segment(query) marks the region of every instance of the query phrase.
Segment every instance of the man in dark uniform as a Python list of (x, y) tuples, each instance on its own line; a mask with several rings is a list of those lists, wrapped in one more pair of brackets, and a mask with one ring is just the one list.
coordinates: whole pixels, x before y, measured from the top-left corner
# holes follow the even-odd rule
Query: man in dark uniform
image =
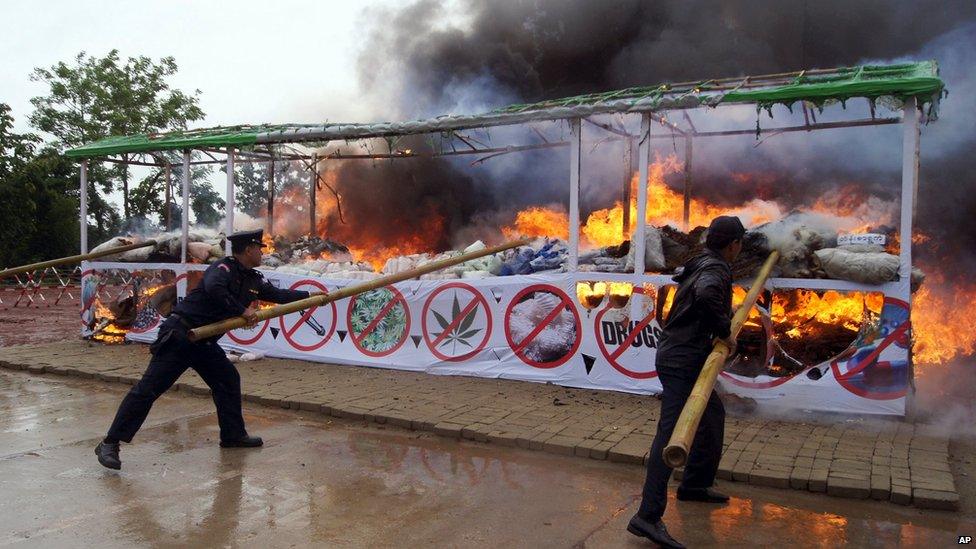
[[(685, 264), (682, 271), (674, 278), (679, 286), (659, 341), (656, 357), (656, 370), (663, 387), (659, 422), (647, 461), (647, 473), (640, 507), (627, 528), (633, 534), (648, 538), (664, 547), (675, 548), (685, 547), (669, 535), (662, 520), (667, 501), (667, 487), (672, 471), (663, 460), (663, 451), (670, 439), (677, 420), (716, 340), (723, 340), (734, 354), (735, 342), (730, 339), (732, 288), (732, 274), (730, 265), (741, 251), (745, 229), (737, 217), (720, 216), (712, 221), (706, 236), (706, 249)], [(713, 390), (697, 430), (677, 495), (677, 499), (715, 503), (726, 503), (729, 497), (712, 490), (723, 447), (725, 410), (717, 393)]]
[(205, 271), (202, 283), (191, 291), (173, 310), (160, 327), (156, 341), (150, 347), (152, 358), (142, 378), (123, 399), (106, 437), (95, 449), (98, 460), (106, 468), (121, 469), (119, 454), (120, 441), (130, 442), (146, 418), (155, 400), (172, 386), (187, 368), (193, 368), (210, 388), (217, 412), (221, 447), (257, 447), (263, 444), (262, 438), (247, 435), (242, 414), (240, 375), (216, 341), (220, 336), (191, 343), (186, 335), (190, 329), (241, 315), (252, 323), (256, 321), (256, 300), (285, 303), (310, 297), (308, 292), (280, 289), (273, 286), (255, 268), (261, 264), (263, 230), (234, 233), (229, 237), (233, 254), (213, 264)]

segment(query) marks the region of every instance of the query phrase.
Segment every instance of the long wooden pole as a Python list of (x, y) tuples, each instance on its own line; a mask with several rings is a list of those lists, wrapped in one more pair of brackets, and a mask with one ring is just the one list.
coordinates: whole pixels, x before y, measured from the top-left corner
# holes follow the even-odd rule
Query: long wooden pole
[[(383, 277), (361, 284), (346, 287), (329, 294), (322, 294), (285, 304), (258, 310), (256, 314), (258, 321), (274, 318), (306, 309), (323, 305), (406, 280), (485, 256), (490, 255), (529, 243), (531, 239), (522, 239), (496, 246), (429, 263), (416, 268), (396, 274)], [(220, 335), (234, 329), (244, 327), (249, 323), (243, 317), (239, 316), (193, 329), (188, 332), (189, 341), (196, 341)]]
[[(727, 360), (730, 350), (724, 342), (719, 341), (714, 346), (712, 351), (707, 358), (700, 374), (680, 414), (670, 440), (663, 452), (663, 459), (668, 466), (673, 468), (682, 466), (686, 463), (692, 442), (719, 373)], [(764, 285), (779, 257), (779, 252), (773, 251), (760, 270), (744, 300), (731, 321), (731, 338), (737, 337), (742, 328)]]
[(13, 268), (0, 271), (0, 278), (16, 275), (36, 270), (69, 263), (76, 263), (105, 256), (119, 253), (130, 250), (156, 245), (156, 240), (148, 240), (144, 242), (116, 247), (100, 251), (54, 259)]

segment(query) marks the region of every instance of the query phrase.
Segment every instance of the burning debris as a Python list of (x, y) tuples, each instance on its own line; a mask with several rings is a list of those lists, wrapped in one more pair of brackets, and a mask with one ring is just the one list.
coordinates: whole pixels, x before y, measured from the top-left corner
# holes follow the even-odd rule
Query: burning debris
[(120, 344), (125, 342), (125, 334), (133, 329), (147, 329), (161, 317), (168, 316), (177, 299), (176, 284), (166, 276), (163, 281), (150, 277), (143, 277), (137, 274), (138, 279), (129, 287), (110, 299), (100, 297), (95, 300), (90, 339), (110, 344)]
[(270, 240), (270, 253), (266, 254), (262, 262), (264, 266), (275, 267), (290, 263), (298, 263), (321, 259), (325, 259), (337, 262), (351, 262), (352, 258), (347, 247), (334, 241), (316, 236), (304, 235), (292, 241), (282, 235)]

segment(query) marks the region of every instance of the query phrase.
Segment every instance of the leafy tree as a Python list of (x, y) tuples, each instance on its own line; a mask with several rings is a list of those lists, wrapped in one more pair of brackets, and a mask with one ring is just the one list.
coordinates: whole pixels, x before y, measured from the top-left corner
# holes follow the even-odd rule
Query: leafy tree
[(10, 266), (72, 254), (78, 245), (77, 173), (69, 162), (54, 149), (46, 148), (36, 153), (39, 138), (32, 134), (17, 134), (12, 131), (13, 119), (8, 105), (0, 103), (0, 217), (3, 221), (0, 226), (0, 265)]
[[(79, 53), (72, 64), (61, 62), (49, 68), (36, 68), (30, 79), (49, 85), (48, 95), (34, 97), (31, 101), (35, 109), (29, 120), (34, 128), (53, 136), (61, 149), (76, 147), (106, 137), (186, 129), (189, 122), (202, 119), (204, 114), (199, 105), (199, 90), (189, 94), (171, 88), (167, 80), (179, 71), (173, 57), (162, 57), (158, 62), (143, 56), (121, 60), (117, 50), (112, 50), (103, 59)], [(130, 206), (128, 165), (120, 164), (105, 166), (96, 162), (89, 168), (91, 211), (99, 231), (106, 231), (118, 224), (118, 217), (99, 193), (110, 193), (120, 182), (123, 194), (123, 213), (127, 219), (133, 213)], [(159, 189), (157, 181), (145, 179), (139, 182), (136, 194), (142, 209), (156, 204), (149, 196)], [(122, 155), (122, 160), (127, 161), (133, 155)]]
[(0, 179), (6, 179), (33, 156), (34, 149), (40, 140), (35, 134), (17, 134), (12, 132), (14, 120), (9, 105), (0, 102)]
[[(178, 227), (182, 215), (181, 198), (183, 162), (182, 153), (171, 151), (154, 156), (157, 161), (170, 164), (170, 201), (169, 206), (165, 202), (167, 180), (164, 168), (156, 168), (138, 184), (131, 195), (131, 209), (136, 218), (146, 218), (154, 213), (160, 217), (160, 227), (165, 227), (166, 211), (168, 207), (170, 212), (171, 229)], [(190, 207), (197, 223), (216, 227), (222, 218), (225, 202), (210, 182), (213, 172), (212, 166), (192, 166), (190, 172)], [(197, 160), (197, 155), (191, 155), (191, 160)]]
[[(235, 165), (235, 199), (237, 209), (253, 217), (258, 217), (266, 215), (268, 202), (269, 180), (269, 162), (258, 163), (242, 161), (238, 161)], [(296, 186), (307, 188), (309, 181), (309, 174), (303, 163), (299, 161), (278, 160), (274, 164), (274, 190), (275, 196), (279, 196), (285, 191)]]

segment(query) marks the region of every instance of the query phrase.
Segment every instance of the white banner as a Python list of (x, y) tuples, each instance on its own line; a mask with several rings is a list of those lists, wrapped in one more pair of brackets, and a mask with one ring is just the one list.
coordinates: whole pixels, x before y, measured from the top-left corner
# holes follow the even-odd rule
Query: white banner
[[(552, 383), (572, 387), (615, 390), (643, 394), (660, 393), (661, 386), (653, 366), (660, 329), (655, 310), (656, 299), (645, 298), (643, 292), (656, 293), (658, 287), (637, 285), (630, 303), (622, 308), (612, 308), (607, 298), (593, 311), (582, 307), (576, 297), (575, 277), (567, 273), (450, 281), (426, 280), (405, 282), (320, 307), (260, 323), (255, 328), (233, 331), (220, 340), (221, 345), (230, 350), (263, 352), (266, 356), (427, 372), (433, 374), (479, 376)], [(887, 297), (882, 312), (880, 333), (860, 336), (858, 343), (839, 357), (796, 375), (744, 377), (724, 372), (719, 381), (722, 389), (778, 408), (903, 415), (909, 376), (908, 347), (910, 340), (907, 303)], [(281, 288), (334, 291), (357, 281), (316, 279), (268, 271), (267, 278)], [(152, 342), (160, 321), (157, 316), (128, 334), (130, 340)]]

